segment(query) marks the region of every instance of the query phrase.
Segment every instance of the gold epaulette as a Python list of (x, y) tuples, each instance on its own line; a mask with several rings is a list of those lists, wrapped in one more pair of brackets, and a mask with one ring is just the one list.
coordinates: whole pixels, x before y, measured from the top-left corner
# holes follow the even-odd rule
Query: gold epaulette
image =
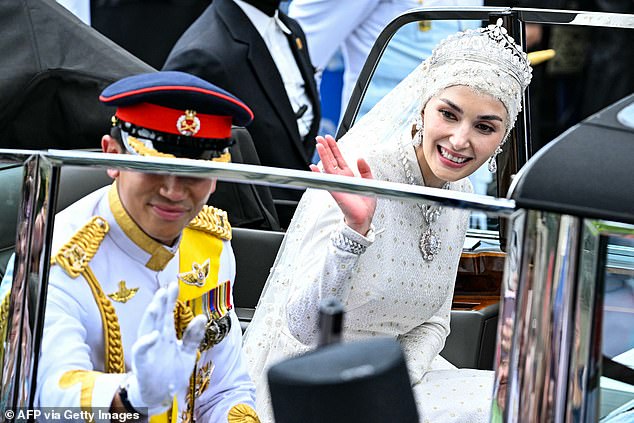
[(109, 224), (105, 219), (99, 216), (95, 216), (74, 235), (56, 254), (51, 260), (51, 264), (57, 264), (61, 266), (70, 277), (75, 278), (82, 273), (96, 253), (100, 245), (109, 229)]
[(232, 236), (231, 228), (226, 211), (206, 205), (196, 217), (189, 223), (188, 227), (194, 229), (206, 232), (225, 240), (231, 240)]

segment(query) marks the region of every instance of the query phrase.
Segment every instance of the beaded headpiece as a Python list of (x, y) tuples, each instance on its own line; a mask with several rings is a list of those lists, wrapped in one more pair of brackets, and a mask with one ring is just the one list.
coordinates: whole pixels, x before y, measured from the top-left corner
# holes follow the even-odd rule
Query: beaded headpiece
[(423, 65), (427, 71), (425, 77), (421, 100), (422, 107), (434, 96), (447, 87), (458, 85), (466, 85), (478, 91), (492, 96), (500, 100), (506, 108), (509, 118), (506, 127), (506, 135), (510, 131), (521, 108), (523, 93), (531, 81), (532, 70), (526, 55), (502, 26), (502, 18), (485, 28), (468, 30), (449, 36), (438, 45)]

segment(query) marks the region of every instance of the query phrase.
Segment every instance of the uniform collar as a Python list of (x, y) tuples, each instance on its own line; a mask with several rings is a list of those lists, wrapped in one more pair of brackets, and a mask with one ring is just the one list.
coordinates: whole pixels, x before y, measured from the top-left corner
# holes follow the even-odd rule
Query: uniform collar
[[(122, 248), (128, 250), (128, 254), (143, 262), (146, 267), (155, 271), (162, 271), (174, 256), (178, 248), (180, 242), (180, 238), (175, 242), (173, 247), (169, 247), (149, 237), (132, 219), (124, 208), (119, 198), (116, 182), (112, 184), (108, 194), (108, 199), (109, 207), (117, 226), (122, 232), (120, 239), (126, 239), (142, 250), (135, 249), (138, 253), (122, 246)], [(112, 236), (119, 239), (116, 229)]]

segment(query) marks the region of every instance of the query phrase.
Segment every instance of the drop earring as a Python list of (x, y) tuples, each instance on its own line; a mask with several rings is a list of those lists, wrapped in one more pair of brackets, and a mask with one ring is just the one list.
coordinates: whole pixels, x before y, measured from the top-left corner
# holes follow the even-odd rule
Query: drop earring
[(502, 151), (502, 150), (501, 146), (498, 146), (488, 161), (488, 169), (491, 173), (495, 173), (497, 170), (497, 165), (496, 158)]
[(423, 123), (421, 114), (419, 113), (416, 118), (414, 123), (415, 133), (412, 142), (413, 146), (416, 147), (420, 146), (422, 142), (423, 128)]

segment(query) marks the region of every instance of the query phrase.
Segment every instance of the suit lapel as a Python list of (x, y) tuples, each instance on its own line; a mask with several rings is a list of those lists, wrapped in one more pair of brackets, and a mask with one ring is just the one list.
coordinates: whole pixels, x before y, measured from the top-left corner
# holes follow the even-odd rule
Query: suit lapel
[(319, 119), (320, 101), (314, 77), (314, 68), (310, 60), (306, 47), (306, 41), (295, 29), (296, 24), (286, 14), (279, 12), (280, 20), (293, 32), (288, 36), (289, 44), (299, 68), (304, 81), (306, 91), (311, 102), (315, 118), (311, 124), (311, 128), (308, 136), (312, 134), (316, 135), (319, 127)]
[(234, 39), (247, 45), (248, 49), (247, 58), (254, 74), (267, 98), (275, 107), (275, 111), (282, 122), (290, 138), (304, 159), (308, 160), (300, 138), (294, 113), (289, 100), (285, 92), (285, 88), (279, 72), (263, 40), (248, 18), (239, 7), (231, 0), (213, 0), (217, 4), (218, 14), (224, 21)]

